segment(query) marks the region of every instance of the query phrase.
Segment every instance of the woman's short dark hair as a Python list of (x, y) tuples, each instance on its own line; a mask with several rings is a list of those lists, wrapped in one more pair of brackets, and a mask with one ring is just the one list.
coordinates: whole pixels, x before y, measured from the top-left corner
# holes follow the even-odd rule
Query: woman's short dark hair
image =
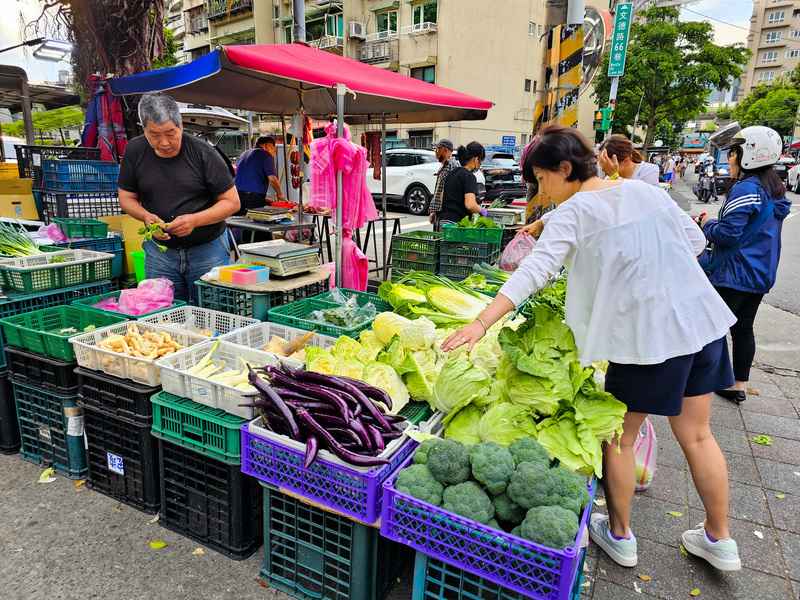
[(758, 178), (762, 186), (772, 199), (784, 198), (787, 190), (785, 185), (777, 173), (772, 165), (749, 170), (741, 168), (741, 163), (743, 152), (742, 147), (738, 145), (730, 148), (728, 154), (733, 154), (736, 158), (737, 164), (740, 165), (740, 180), (754, 176)]
[(526, 153), (522, 166), (522, 175), (528, 181), (536, 180), (533, 171), (533, 167), (554, 171), (558, 170), (562, 162), (567, 161), (572, 167), (567, 181), (585, 181), (597, 175), (597, 162), (595, 153), (591, 145), (578, 130), (558, 125), (552, 125), (542, 129), (538, 136), (533, 140), (531, 149)]
[(485, 148), (479, 143), (474, 141), (464, 146), (459, 146), (456, 152), (457, 159), (463, 166), (473, 158), (477, 157), (482, 161), (485, 157)]
[(640, 153), (634, 149), (633, 144), (630, 139), (621, 134), (613, 134), (601, 144), (600, 151), (606, 150), (610, 157), (616, 156), (620, 163), (630, 157), (633, 162), (638, 164), (642, 162), (642, 157)]
[(270, 136), (260, 136), (256, 142), (256, 146), (259, 147), (263, 145), (276, 145), (276, 141), (274, 137)]

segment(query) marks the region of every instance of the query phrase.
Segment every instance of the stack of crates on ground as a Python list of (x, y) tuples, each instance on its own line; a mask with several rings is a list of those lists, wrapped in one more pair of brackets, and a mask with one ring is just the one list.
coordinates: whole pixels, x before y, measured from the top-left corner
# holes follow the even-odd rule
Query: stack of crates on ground
[(119, 173), (119, 165), (115, 162), (88, 160), (44, 159), (42, 163), (42, 207), (41, 220), (48, 223), (56, 218), (83, 219), (101, 216), (122, 214), (117, 194), (117, 185)]
[(70, 337), (88, 329), (106, 326), (118, 322), (118, 318), (91, 313), (69, 306), (55, 306), (3, 318), (0, 322), (8, 346), (5, 351), (14, 394), (21, 439), (21, 454), (25, 459), (40, 465), (50, 466), (60, 473), (71, 478), (83, 478), (86, 474), (86, 457), (84, 445), (84, 414), (78, 404), (78, 385), (73, 373), (76, 363)]
[(391, 257), (392, 279), (396, 280), (411, 271), (420, 271), (436, 274), (439, 270), (439, 258), (442, 235), (440, 232), (426, 231), (414, 231), (393, 236), (391, 244)]
[[(5, 296), (0, 301), (0, 318), (18, 315), (40, 309), (67, 304), (76, 298), (106, 292), (112, 288), (111, 281), (101, 281), (36, 293), (5, 292)], [(13, 454), (20, 450), (20, 431), (10, 375), (7, 368), (8, 362), (6, 357), (4, 337), (0, 327), (0, 453)], [(33, 452), (33, 447), (28, 443), (28, 450)], [(68, 383), (65, 387), (71, 387)]]
[(445, 225), (442, 231), (443, 237), (440, 248), (439, 267), (440, 274), (454, 280), (462, 280), (472, 274), (474, 264), (479, 263), (495, 264), (499, 259), (501, 243), (504, 229), (500, 228), (464, 228), (453, 225)]
[(32, 191), (37, 211), (40, 219), (44, 219), (43, 200), (43, 175), (42, 171), (43, 159), (100, 160), (100, 149), (68, 146), (15, 145), (18, 171), (21, 179), (32, 179)]

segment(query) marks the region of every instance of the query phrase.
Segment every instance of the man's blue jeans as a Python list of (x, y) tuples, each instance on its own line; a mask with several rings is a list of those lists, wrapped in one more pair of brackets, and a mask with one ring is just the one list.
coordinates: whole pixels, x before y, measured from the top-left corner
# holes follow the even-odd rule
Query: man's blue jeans
[(175, 298), (195, 304), (197, 296), (195, 282), (214, 267), (230, 264), (230, 246), (229, 235), (227, 231), (223, 235), (205, 244), (182, 249), (169, 249), (163, 253), (158, 250), (154, 242), (148, 240), (142, 244), (146, 257), (146, 273), (148, 278), (166, 278), (172, 281), (174, 285)]

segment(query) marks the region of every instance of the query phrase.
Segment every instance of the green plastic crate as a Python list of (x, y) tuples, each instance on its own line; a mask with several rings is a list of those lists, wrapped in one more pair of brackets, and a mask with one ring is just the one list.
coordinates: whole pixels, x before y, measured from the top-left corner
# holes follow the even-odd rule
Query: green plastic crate
[(327, 289), (327, 281), (315, 282), (289, 291), (261, 292), (254, 292), (217, 285), (201, 281), (195, 282), (199, 307), (257, 319), (263, 321), (267, 321), (269, 310), (275, 307), (318, 295)]
[(413, 553), (409, 548), (381, 537), (379, 530), (353, 521), (346, 517), (311, 506), (262, 483), (264, 494), (264, 558), (260, 574), (271, 587), (303, 600), (383, 600), (407, 570), (413, 559)]
[[(334, 308), (338, 306), (333, 300), (332, 291), (317, 296), (291, 303), (271, 309), (268, 313), (268, 320), (272, 322), (335, 337), (346, 335), (354, 337), (363, 330), (371, 327), (372, 319), (358, 325), (350, 327), (343, 327), (316, 321), (310, 317), (314, 311)], [(355, 294), (359, 307), (371, 302), (375, 307), (377, 313), (392, 310), (390, 305), (374, 294), (341, 288), (340, 291), (349, 299)]]
[[(39, 292), (97, 281), (111, 279), (114, 255), (102, 254), (86, 250), (62, 250), (62, 251), (0, 261), (0, 271), (1, 285), (5, 290), (29, 293)], [(65, 262), (52, 262), (55, 260), (62, 260)]]
[(92, 219), (64, 218), (53, 218), (53, 222), (57, 224), (63, 233), (69, 238), (106, 238), (108, 231), (108, 224), (98, 220)]
[(491, 243), (499, 245), (502, 240), (503, 232), (503, 228), (465, 228), (450, 224), (444, 224), (442, 230), (443, 236), (443, 240), (449, 242)]
[(104, 293), (113, 289), (112, 281), (100, 281), (32, 294), (13, 292), (6, 292), (6, 299), (0, 300), (0, 318), (29, 312), (50, 307), (70, 304), (74, 299)]
[(414, 425), (418, 425), (422, 422), (427, 420), (433, 413), (428, 403), (411, 401), (398, 412), (399, 416), (405, 417), (408, 421)]
[(240, 429), (245, 420), (222, 410), (196, 403), (186, 398), (182, 398), (162, 391), (152, 397), (152, 435), (197, 452), (205, 456), (230, 464), (241, 464)]
[(174, 300), (172, 305), (137, 315), (129, 315), (124, 313), (101, 309), (92, 306), (107, 298), (118, 298), (122, 291), (112, 291), (106, 293), (74, 300), (71, 305), (82, 310), (134, 320), (142, 318), (179, 307), (186, 305), (186, 302), (181, 300)]
[[(89, 326), (99, 328), (126, 321), (127, 319), (79, 309), (71, 306), (58, 306), (0, 319), (0, 323), (7, 343), (35, 353), (70, 362), (76, 360), (69, 338), (82, 333)], [(68, 333), (59, 333), (59, 329), (73, 328), (78, 331)]]

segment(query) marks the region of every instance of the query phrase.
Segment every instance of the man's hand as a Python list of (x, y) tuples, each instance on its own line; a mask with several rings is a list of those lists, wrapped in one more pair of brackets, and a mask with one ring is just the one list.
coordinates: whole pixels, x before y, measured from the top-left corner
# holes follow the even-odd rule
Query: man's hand
[[(156, 215), (148, 212), (143, 221), (146, 227), (149, 227), (154, 224), (158, 224), (162, 226), (162, 229), (164, 229), (164, 223), (162, 219)], [(154, 239), (163, 240), (169, 240), (170, 236), (164, 232), (163, 234), (157, 233), (153, 233), (152, 236)]]
[(197, 225), (196, 217), (192, 214), (186, 214), (184, 215), (180, 215), (164, 227), (169, 233), (178, 237), (185, 237), (191, 234), (194, 229)]
[(619, 162), (617, 156), (610, 156), (605, 148), (600, 154), (598, 158), (598, 162), (603, 171), (609, 176), (619, 172)]

